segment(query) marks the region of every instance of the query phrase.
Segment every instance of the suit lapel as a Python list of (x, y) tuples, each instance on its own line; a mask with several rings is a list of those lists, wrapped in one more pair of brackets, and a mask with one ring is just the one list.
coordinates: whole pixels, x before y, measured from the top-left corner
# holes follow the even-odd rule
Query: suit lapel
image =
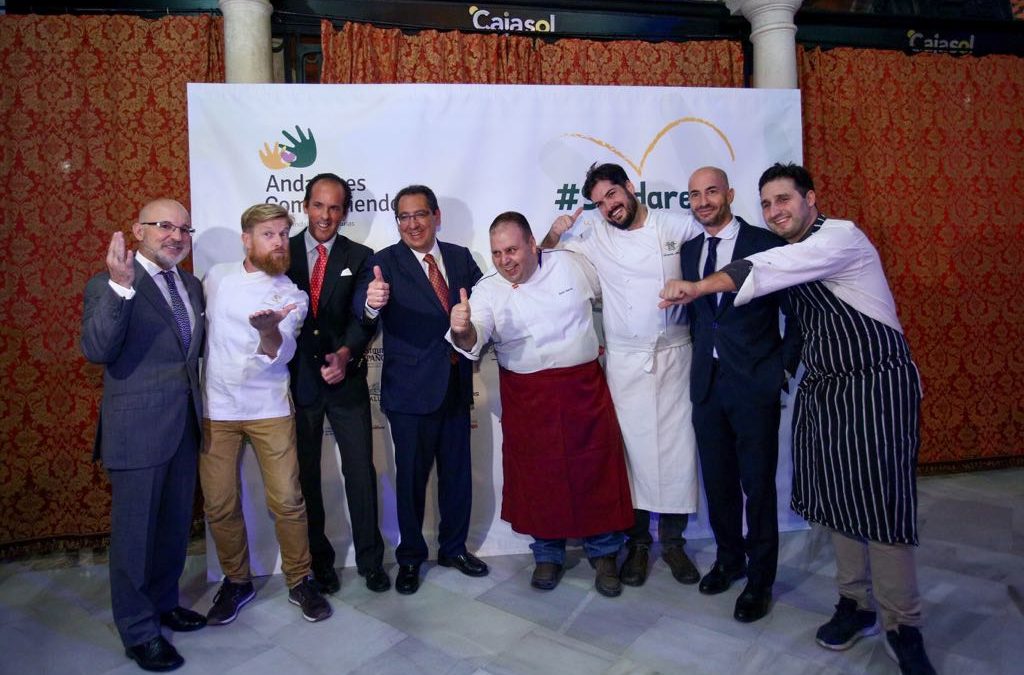
[[(155, 281), (141, 264), (137, 262), (135, 264), (137, 293), (149, 303), (155, 311), (167, 324), (177, 338), (178, 343), (184, 353), (184, 346), (182, 342), (177, 324), (170, 306)], [(192, 294), (190, 289), (190, 300)], [(193, 325), (193, 333), (195, 328)]]
[(195, 319), (192, 326), (192, 336), (190, 342), (190, 352), (202, 349), (203, 335), (205, 331), (205, 316), (203, 304), (201, 300), (202, 296), (202, 284), (192, 275), (180, 271), (183, 279), (188, 285), (189, 301), (192, 307)]

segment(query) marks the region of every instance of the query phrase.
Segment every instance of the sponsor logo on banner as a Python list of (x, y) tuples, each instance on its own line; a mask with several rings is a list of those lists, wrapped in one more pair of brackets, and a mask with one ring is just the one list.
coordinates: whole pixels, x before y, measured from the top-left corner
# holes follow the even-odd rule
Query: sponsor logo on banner
[(955, 54), (969, 54), (974, 52), (975, 38), (974, 34), (958, 39), (941, 36), (938, 32), (929, 37), (918, 31), (911, 29), (907, 31), (908, 47), (915, 52), (929, 52)]
[(263, 147), (258, 154), (264, 166), (273, 171), (289, 168), (305, 168), (311, 166), (317, 158), (317, 146), (312, 130), (308, 128), (304, 133), (300, 127), (296, 124), (295, 129), (298, 138), (292, 136), (288, 131), (282, 130), (282, 134), (291, 145), (278, 141), (264, 142)]
[(474, 5), (468, 8), (473, 27), (479, 30), (486, 30), (504, 33), (513, 32), (538, 33), (554, 33), (556, 15), (552, 13), (547, 15), (531, 16), (517, 16), (506, 10), (499, 15), (485, 8)]
[[(689, 211), (688, 190), (684, 184), (679, 190), (648, 190), (646, 180), (643, 179), (646, 162), (659, 143), (675, 129), (685, 124), (694, 124), (703, 125), (711, 129), (720, 140), (732, 160), (736, 159), (735, 151), (731, 142), (725, 133), (716, 125), (708, 120), (695, 117), (683, 117), (671, 121), (655, 134), (644, 150), (638, 161), (608, 141), (580, 133), (569, 133), (564, 135), (592, 143), (613, 154), (636, 173), (637, 180), (633, 181), (638, 201), (653, 210), (669, 209), (675, 206)], [(585, 212), (593, 210), (597, 207), (581, 194), (581, 189), (578, 183), (566, 181), (561, 186), (556, 188), (554, 204), (559, 211), (574, 211), (582, 201)]]

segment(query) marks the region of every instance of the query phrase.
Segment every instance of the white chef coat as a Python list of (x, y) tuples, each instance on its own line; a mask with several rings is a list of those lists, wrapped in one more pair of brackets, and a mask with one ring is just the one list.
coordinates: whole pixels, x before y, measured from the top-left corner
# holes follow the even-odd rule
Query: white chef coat
[(801, 242), (765, 251), (746, 257), (753, 265), (751, 271), (737, 293), (733, 305), (740, 306), (757, 297), (806, 282), (819, 281), (838, 298), (858, 311), (902, 333), (902, 328), (897, 316), (895, 303), (876, 249), (861, 230), (851, 221), (832, 219), (826, 219), (816, 233)]
[(474, 287), (469, 300), (472, 321), (478, 338), (472, 349), (465, 351), (454, 345), (450, 329), (445, 337), (457, 350), (473, 360), (478, 360), (483, 346), (492, 340), (500, 367), (521, 374), (526, 374), (554, 368), (570, 367), (593, 361), (598, 357), (598, 343), (593, 321), (592, 303), (601, 294), (598, 280), (592, 268), (570, 250), (540, 251), (540, 265), (524, 283), (513, 284), (496, 272), (484, 276)]
[(693, 355), (684, 306), (658, 310), (659, 294), (668, 279), (681, 279), (679, 251), (684, 242), (703, 233), (703, 227), (690, 216), (648, 209), (644, 226), (635, 230), (621, 230), (598, 218), (580, 219), (563, 241), (565, 248), (580, 252), (594, 265), (601, 283), (603, 324), (606, 343), (606, 375), (625, 441), (635, 507), (660, 513), (695, 513), (699, 491), (697, 473), (696, 442), (691, 419), (692, 408), (689, 393), (690, 363)]
[[(288, 363), (295, 353), (297, 336), (308, 309), (308, 296), (285, 276), (271, 276), (261, 271), (247, 272), (241, 262), (216, 264), (207, 274), (203, 281), (206, 299), (207, 337), (204, 376), (204, 417), (218, 421), (259, 420), (292, 415), (289, 387)], [(258, 352), (260, 340), (258, 331), (249, 324), (249, 316), (260, 309), (279, 309), (291, 303), (298, 305), (282, 321), (279, 327), (283, 340), (275, 358)]]

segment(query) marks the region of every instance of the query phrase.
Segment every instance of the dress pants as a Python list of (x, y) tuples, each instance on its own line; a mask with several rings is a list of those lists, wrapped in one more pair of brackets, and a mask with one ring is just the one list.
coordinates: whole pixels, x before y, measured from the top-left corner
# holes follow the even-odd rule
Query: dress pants
[[(767, 402), (753, 401), (749, 391), (731, 385), (716, 367), (707, 399), (694, 405), (693, 415), (710, 522), (717, 544), (717, 561), (727, 568), (736, 569), (746, 564), (748, 582), (763, 588), (770, 588), (775, 581), (778, 553), (778, 530), (776, 476), (778, 453), (778, 433), (781, 407), (778, 396)], [(748, 536), (743, 537), (743, 518), (745, 510)]]
[(903, 544), (887, 544), (852, 536), (830, 529), (836, 557), (837, 579), (840, 595), (856, 600), (860, 609), (871, 609), (871, 595), (877, 602), (885, 631), (896, 630), (899, 625), (921, 627), (921, 602), (917, 582), (914, 546)]
[(274, 518), (276, 536), (281, 550), (282, 570), (288, 587), (292, 588), (310, 574), (311, 569), (305, 508), (299, 484), (294, 417), (284, 417), (245, 421), (215, 421), (204, 419), (204, 448), (199, 461), (199, 473), (205, 500), (205, 513), (221, 567), (227, 579), (237, 584), (251, 581), (248, 543), (241, 503), (241, 487), (240, 464), (244, 438), (248, 437), (252, 444), (262, 475), (267, 506)]
[(465, 542), (468, 534), (472, 496), (469, 405), (463, 402), (459, 390), (457, 366), (453, 365), (445, 400), (437, 411), (422, 415), (386, 411), (395, 449), (397, 513), (401, 539), (396, 551), (397, 563), (404, 565), (418, 565), (428, 558), (428, 548), (422, 533), (427, 483), (432, 467), (436, 460), (439, 514), (438, 539), (440, 556), (454, 557), (466, 552)]
[(109, 566), (113, 616), (119, 634), (126, 647), (141, 644), (161, 635), (159, 616), (179, 605), (178, 585), (184, 566), (193, 510), (199, 436), (199, 426), (190, 400), (186, 426), (177, 450), (169, 462), (151, 467), (126, 470), (108, 470), (112, 488), (111, 536)]
[[(686, 540), (682, 535), (688, 523), (689, 514), (683, 513), (681, 514), (660, 514), (658, 518), (658, 537), (663, 549), (674, 547), (683, 547)], [(634, 509), (635, 522), (633, 526), (624, 533), (631, 545), (643, 544), (649, 546), (653, 544), (653, 538), (650, 531), (651, 512), (643, 509)]]
[(365, 377), (346, 379), (344, 399), (337, 392), (323, 388), (316, 402), (310, 405), (297, 407), (295, 416), (298, 444), (299, 477), (306, 508), (310, 551), (314, 571), (334, 567), (336, 554), (325, 533), (326, 518), (322, 490), (321, 460), (325, 414), (338, 446), (358, 571), (363, 574), (381, 568), (384, 551), (384, 543), (378, 525), (377, 475), (373, 462), (372, 424), (368, 389)]

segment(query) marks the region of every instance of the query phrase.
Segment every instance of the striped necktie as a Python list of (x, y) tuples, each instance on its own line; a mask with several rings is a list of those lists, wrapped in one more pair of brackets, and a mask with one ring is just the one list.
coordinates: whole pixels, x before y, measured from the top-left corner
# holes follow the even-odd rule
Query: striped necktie
[(449, 288), (434, 258), (431, 254), (426, 254), (423, 259), (428, 266), (428, 278), (443, 308), (446, 313), (450, 312)]

